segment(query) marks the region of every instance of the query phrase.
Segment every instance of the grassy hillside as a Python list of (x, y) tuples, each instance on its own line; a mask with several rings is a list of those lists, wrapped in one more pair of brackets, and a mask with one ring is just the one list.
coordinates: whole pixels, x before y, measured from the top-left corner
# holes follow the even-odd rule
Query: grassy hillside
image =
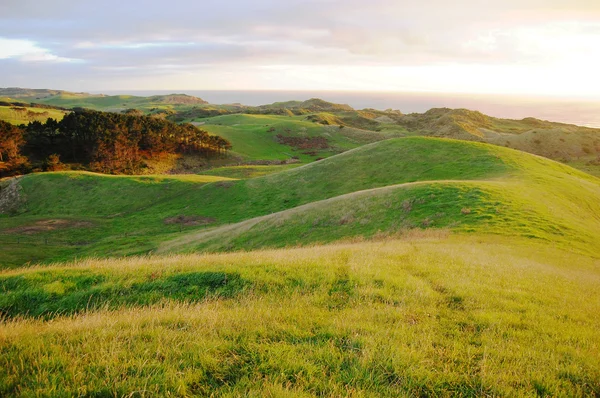
[(302, 116), (252, 115), (237, 114), (198, 119), (195, 122), (200, 128), (228, 139), (232, 144), (234, 153), (247, 160), (253, 161), (262, 160), (273, 161), (295, 158), (304, 163), (320, 158), (326, 157), (369, 143), (382, 140), (392, 136), (379, 133), (335, 126), (324, 126), (309, 120)]
[(504, 119), (491, 117), (478, 112), (465, 109), (436, 108), (421, 114), (414, 114), (394, 116), (392, 123), (383, 123), (381, 129), (392, 129), (396, 126), (403, 126), (412, 134), (479, 141), (512, 148), (535, 154), (579, 166), (579, 161), (583, 160), (587, 162), (592, 161), (600, 157), (600, 129), (595, 129), (560, 123), (551, 122), (530, 118), (519, 120)]
[(199, 98), (182, 94), (161, 95), (145, 97), (126, 95), (116, 95), (112, 96), (104, 95), (94, 95), (77, 93), (61, 92), (61, 93), (34, 100), (33, 101), (44, 104), (69, 108), (79, 107), (104, 111), (120, 111), (133, 108), (140, 109), (149, 112), (152, 108), (165, 109), (172, 109), (177, 105), (182, 106), (182, 110), (186, 106), (194, 106), (207, 104), (207, 102)]
[(66, 111), (51, 109), (24, 107), (4, 106), (0, 106), (0, 119), (16, 125), (25, 124), (34, 121), (46, 122), (49, 117), (59, 121), (64, 117)]
[(46, 396), (205, 395), (230, 396), (399, 396), (597, 396), (600, 392), (600, 317), (600, 268), (597, 260), (526, 240), (428, 236), (418, 239), (207, 256), (150, 257), (104, 261), (92, 260), (40, 268), (17, 269), (0, 273), (0, 308), (5, 318), (0, 324), (0, 396)]
[[(600, 246), (597, 238), (600, 234), (600, 222), (598, 200), (600, 196), (600, 184), (588, 184), (579, 177), (569, 177), (557, 173), (537, 183), (532, 175), (521, 180), (516, 177), (498, 181), (450, 181), (410, 183), (356, 192), (230, 225), (198, 232), (192, 232), (161, 245), (160, 251), (220, 251), (243, 248), (280, 247), (292, 244), (323, 243), (353, 237), (369, 238), (399, 233), (416, 228), (447, 228), (464, 233), (488, 233), (513, 236), (517, 235), (550, 242), (566, 248), (594, 255), (600, 252)], [(548, 189), (546, 184), (556, 184), (555, 188)], [(543, 201), (548, 197), (552, 197), (552, 203)]]
[(7, 215), (0, 215), (0, 241), (5, 249), (0, 257), (0, 265), (7, 266), (31, 262), (65, 259), (90, 255), (118, 255), (149, 252), (154, 246), (150, 242), (154, 237), (215, 221), (199, 216), (188, 208), (191, 200), (199, 196), (198, 191), (207, 183), (231, 180), (225, 177), (188, 175), (178, 176), (113, 176), (84, 172), (57, 172), (28, 175), (20, 178), (15, 185), (8, 181), (0, 183), (0, 197), (16, 191), (20, 197), (20, 207), (13, 209), (0, 207)]
[[(204, 125), (209, 130), (219, 135), (225, 136), (234, 143), (234, 152), (238, 155), (230, 159), (230, 163), (264, 162), (285, 160), (295, 156), (304, 162), (331, 155), (362, 144), (392, 137), (413, 136), (431, 136), (485, 142), (520, 150), (557, 160), (595, 175), (600, 175), (600, 130), (530, 118), (515, 120), (490, 117), (479, 112), (465, 109), (434, 108), (424, 113), (403, 114), (392, 110), (381, 111), (372, 109), (356, 110), (347, 105), (332, 103), (316, 98), (305, 101), (288, 101), (254, 107), (240, 104), (212, 105), (201, 99), (182, 94), (142, 97), (127, 95), (108, 96), (50, 90), (0, 89), (0, 95), (45, 104), (70, 108), (79, 107), (116, 112), (134, 108), (146, 114), (155, 114), (178, 122), (189, 121)], [(172, 165), (173, 172), (182, 171), (177, 165)], [(269, 131), (273, 126), (280, 127), (282, 131)], [(334, 130), (341, 127), (346, 130), (338, 132)], [(284, 138), (277, 138), (280, 133)]]
[[(5, 242), (4, 266), (14, 266), (26, 261), (59, 260), (82, 256), (113, 256), (144, 253), (153, 250), (177, 250), (204, 249), (221, 250), (302, 244), (335, 240), (339, 238), (398, 233), (412, 228), (449, 228), (467, 233), (489, 232), (548, 240), (563, 246), (573, 245), (581, 252), (597, 251), (600, 231), (600, 185), (598, 179), (552, 161), (503, 148), (483, 144), (426, 138), (402, 138), (373, 143), (315, 163), (258, 178), (236, 181), (219, 181), (206, 184), (174, 177), (165, 179), (105, 177), (90, 174), (58, 173), (24, 176), (18, 183), (23, 203), (14, 215), (0, 217), (0, 236)], [(216, 227), (207, 236), (203, 230)], [(49, 220), (60, 225), (48, 226)]]
[[(327, 135), (346, 152), (304, 165), (251, 165), (214, 169), (210, 175), (109, 176), (83, 172), (35, 173), (0, 183), (0, 396), (398, 396), (599, 396), (600, 388), (600, 179), (539, 156), (483, 143), (420, 137), (388, 139), (353, 148), (345, 128), (320, 126), (296, 117), (238, 116), (212, 117), (212, 126), (256, 135), (256, 158), (282, 149), (264, 144), (282, 132), (296, 138)], [(238, 251), (224, 254), (196, 254), (203, 251)], [(135, 255), (142, 257), (97, 259)]]

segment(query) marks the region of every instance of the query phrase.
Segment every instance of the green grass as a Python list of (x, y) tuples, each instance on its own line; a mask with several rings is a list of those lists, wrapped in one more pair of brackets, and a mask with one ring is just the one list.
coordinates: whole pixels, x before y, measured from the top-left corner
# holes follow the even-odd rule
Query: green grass
[[(65, 114), (65, 111), (50, 109), (37, 108), (25, 107), (25, 111), (18, 111), (11, 109), (13, 107), (0, 106), (0, 120), (4, 120), (14, 125), (27, 124), (30, 122), (35, 121), (45, 122), (49, 117), (61, 121)], [(33, 114), (28, 114), (28, 112), (32, 112)]]
[(148, 105), (148, 101), (146, 97), (140, 97), (128, 95), (102, 96), (85, 96), (64, 93), (42, 99), (35, 101), (41, 103), (69, 108), (80, 107), (97, 110), (106, 110), (123, 109), (136, 108), (142, 105)]
[(589, 157), (576, 160), (572, 160), (564, 162), (570, 166), (575, 168), (584, 172), (600, 178), (600, 160), (596, 157)]
[[(232, 144), (233, 152), (248, 160), (283, 160), (295, 157), (305, 163), (320, 158), (326, 157), (369, 143), (382, 140), (390, 137), (379, 133), (362, 131), (350, 128), (340, 128), (336, 126), (325, 126), (306, 120), (305, 116), (246, 115), (241, 114), (235, 114), (201, 119), (197, 120), (203, 124), (198, 127), (228, 139)], [(327, 139), (330, 148), (320, 149), (299, 149), (278, 142), (277, 135), (282, 135), (288, 137), (323, 137)]]
[[(347, 237), (368, 237), (380, 234), (392, 234), (412, 228), (449, 228), (466, 233), (492, 233), (521, 236), (555, 242), (564, 247), (572, 245), (582, 252), (598, 252), (600, 201), (600, 185), (598, 179), (557, 163), (520, 152), (482, 144), (426, 138), (405, 138), (378, 142), (308, 165), (260, 177), (237, 181), (219, 181), (205, 184), (174, 177), (170, 179), (103, 177), (89, 174), (57, 173), (25, 176), (20, 181), (26, 201), (18, 215), (0, 217), (0, 237), (7, 241), (2, 266), (15, 266), (28, 261), (55, 261), (88, 256), (117, 256), (148, 253), (157, 250), (227, 250), (326, 242)], [(14, 232), (48, 219), (67, 220), (66, 227), (32, 234)], [(165, 224), (165, 220), (175, 216), (200, 217), (210, 221), (202, 225)], [(419, 182), (423, 183), (404, 186), (400, 184)], [(405, 210), (405, 201), (411, 210)]]
[[(23, 177), (20, 182), (26, 203), (18, 216), (0, 216), (0, 240), (4, 247), (0, 262), (4, 267), (30, 262), (66, 259), (86, 255), (118, 255), (128, 253), (145, 253), (153, 248), (148, 242), (153, 236), (178, 231), (188, 227), (175, 224), (165, 224), (165, 218), (181, 215), (195, 215), (187, 210), (188, 202), (204, 184), (220, 181), (232, 181), (227, 177), (192, 175), (170, 176), (114, 176), (85, 172), (58, 172), (27, 175)], [(50, 220), (61, 220), (63, 224), (52, 230), (38, 228), (32, 232), (19, 230), (19, 228), (37, 226)], [(166, 204), (167, 211), (153, 213), (153, 208)]]
[(203, 395), (226, 396), (561, 396), (595, 396), (600, 394), (600, 317), (600, 273), (597, 260), (524, 239), (503, 239), (483, 236), (414, 239), (208, 256), (147, 257), (104, 261), (96, 260), (0, 272), (1, 298), (0, 309), (5, 315), (0, 324), (0, 396), (182, 396)]
[(253, 165), (233, 166), (219, 167), (201, 172), (205, 175), (219, 176), (238, 179), (243, 179), (254, 178), (276, 173), (301, 166), (303, 164), (297, 163), (298, 164), (275, 165)]
[[(272, 205), (278, 202), (293, 203), (293, 209), (206, 231), (193, 232), (161, 244), (160, 251), (229, 250), (242, 248), (279, 247), (290, 245), (328, 242), (349, 237), (371, 237), (381, 234), (399, 233), (412, 228), (449, 228), (466, 233), (492, 233), (551, 241), (565, 248), (571, 247), (586, 253), (597, 255), (600, 251), (600, 180), (555, 162), (515, 151), (479, 144), (414, 138), (388, 141), (343, 154), (326, 162), (310, 165), (270, 177), (274, 179), (295, 175), (291, 180), (305, 184), (305, 191), (298, 187), (299, 192), (265, 190), (261, 197), (254, 198), (248, 212), (266, 202)], [(338, 170), (353, 170), (352, 175), (337, 170), (345, 159), (352, 159), (356, 165), (367, 165), (370, 158), (384, 153), (383, 146), (392, 153), (394, 144), (401, 145), (411, 143), (406, 148), (410, 153), (395, 152), (402, 161), (395, 162), (387, 155), (384, 169), (342, 167)], [(314, 191), (330, 194), (333, 199), (316, 202), (307, 198)], [(392, 175), (398, 175), (397, 183), (420, 181), (422, 183), (391, 186)], [(337, 176), (336, 184), (329, 182), (326, 176)], [(266, 180), (253, 180), (248, 185), (260, 183)], [(466, 182), (469, 178), (488, 181)], [(273, 186), (288, 186), (284, 182)]]

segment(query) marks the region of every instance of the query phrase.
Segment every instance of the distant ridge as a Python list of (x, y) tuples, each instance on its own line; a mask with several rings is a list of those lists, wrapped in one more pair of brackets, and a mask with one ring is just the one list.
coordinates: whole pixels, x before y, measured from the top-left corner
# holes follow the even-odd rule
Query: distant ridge
[[(12, 87), (7, 88), (0, 88), (0, 97), (5, 97), (18, 100), (40, 101), (44, 103), (48, 102), (57, 105), (80, 105), (76, 103), (71, 104), (68, 102), (81, 101), (83, 106), (88, 106), (92, 108), (97, 108), (93, 105), (101, 106), (126, 99), (131, 100), (143, 100), (147, 103), (177, 105), (201, 105), (208, 104), (208, 102), (200, 98), (184, 94), (177, 94), (159, 95), (144, 97), (121, 95), (91, 94), (84, 92), (71, 92), (63, 90), (43, 89), (35, 89)], [(93, 100), (88, 105), (85, 100)], [(97, 103), (98, 99), (102, 102)]]
[(0, 88), (0, 97), (8, 97), (16, 99), (29, 100), (42, 99), (63, 94), (71, 96), (88, 97), (104, 97), (104, 94), (93, 94), (82, 92), (76, 93), (62, 90), (44, 89), (36, 89), (13, 87), (9, 87), (7, 88)]

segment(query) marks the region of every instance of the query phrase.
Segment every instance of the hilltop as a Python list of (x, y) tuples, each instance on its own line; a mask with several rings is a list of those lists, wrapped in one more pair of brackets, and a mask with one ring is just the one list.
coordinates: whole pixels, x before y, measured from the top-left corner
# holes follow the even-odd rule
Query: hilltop
[(67, 95), (73, 97), (79, 97), (83, 98), (92, 97), (101, 97), (105, 96), (101, 94), (75, 93), (62, 90), (40, 89), (34, 89), (13, 87), (11, 88), (0, 88), (0, 97), (4, 97), (21, 100), (33, 101), (63, 95)]
[(475, 111), (460, 109), (436, 108), (421, 114), (409, 114), (396, 118), (395, 122), (413, 133), (430, 136), (445, 137), (486, 142), (521, 150), (558, 160), (567, 161), (577, 158), (600, 156), (600, 129), (596, 129), (529, 118), (517, 120), (494, 118)]
[[(596, 237), (600, 234), (600, 187), (598, 179), (555, 162), (520, 152), (480, 143), (414, 137), (380, 141), (307, 165), (256, 178), (200, 184), (196, 181), (177, 177), (126, 179), (79, 173), (48, 173), (28, 175), (18, 179), (18, 188), (22, 199), (11, 217), (3, 216), (3, 239), (39, 242), (49, 239), (54, 245), (28, 254), (27, 247), (11, 246), (7, 253), (15, 253), (12, 262), (66, 259), (74, 255), (109, 255), (136, 254), (157, 250), (225, 250), (283, 246), (323, 242), (350, 237), (370, 238), (378, 234), (393, 234), (416, 228), (445, 228), (469, 234), (492, 233), (550, 241), (588, 253), (598, 250)], [(67, 220), (57, 228), (42, 228), (50, 220)], [(544, 197), (553, 197), (552, 204), (546, 203)], [(168, 223), (169, 219), (182, 221)]]

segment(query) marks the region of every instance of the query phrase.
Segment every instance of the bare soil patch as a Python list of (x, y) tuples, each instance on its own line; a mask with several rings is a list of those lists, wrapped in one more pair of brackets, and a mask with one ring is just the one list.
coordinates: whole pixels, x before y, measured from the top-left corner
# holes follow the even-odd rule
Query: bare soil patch
[(216, 219), (210, 217), (196, 216), (190, 216), (178, 215), (178, 216), (166, 218), (163, 223), (170, 225), (171, 224), (177, 224), (185, 226), (192, 226), (205, 225), (210, 224), (216, 222)]
[(276, 136), (279, 143), (293, 147), (297, 149), (326, 149), (330, 147), (328, 142), (326, 138), (322, 137), (296, 137), (286, 136), (279, 134)]
[(73, 228), (88, 228), (94, 225), (92, 222), (76, 220), (56, 219), (49, 219), (47, 220), (36, 221), (35, 223), (14, 228), (2, 231), (6, 233), (18, 233), (28, 235), (60, 229)]

